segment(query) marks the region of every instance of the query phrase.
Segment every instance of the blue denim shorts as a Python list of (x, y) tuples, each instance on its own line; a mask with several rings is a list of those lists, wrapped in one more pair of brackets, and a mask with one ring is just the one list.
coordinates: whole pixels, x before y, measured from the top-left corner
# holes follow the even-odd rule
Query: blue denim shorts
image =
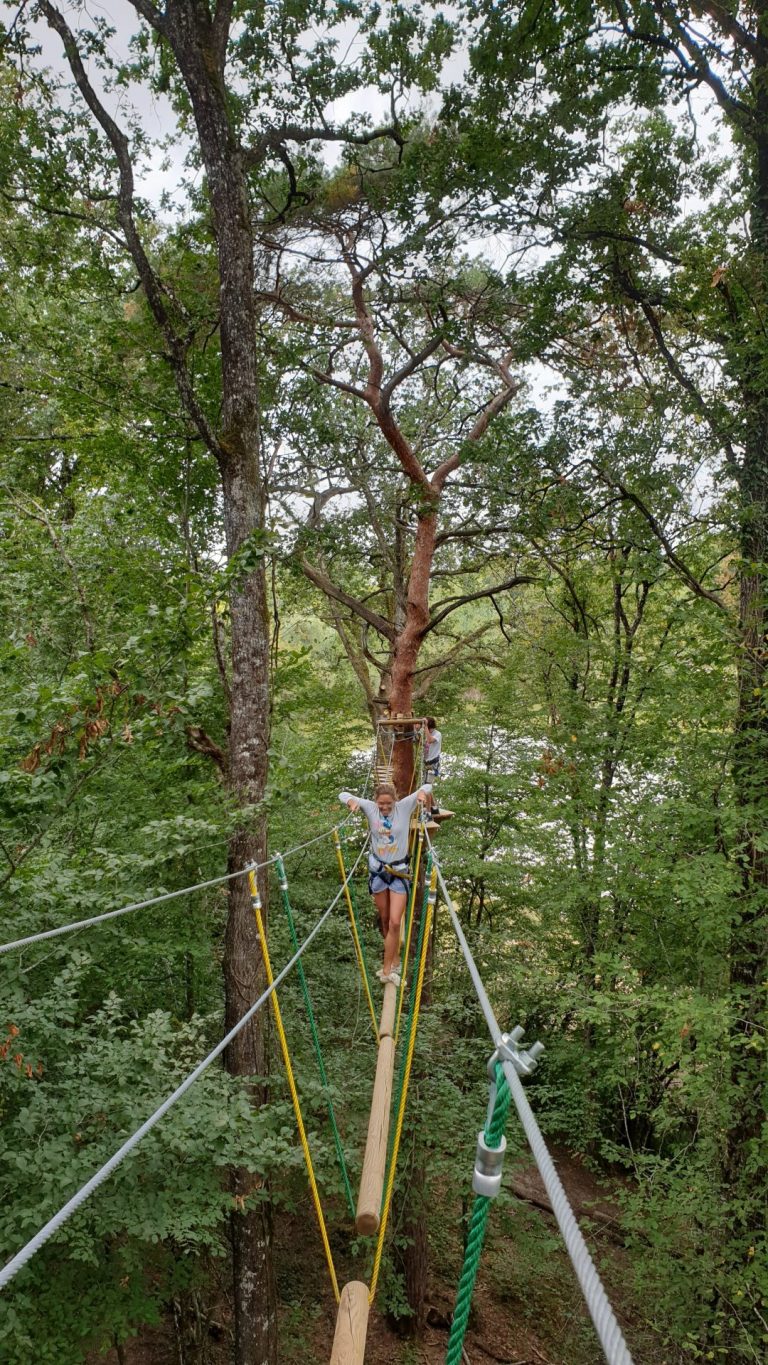
[(383, 891), (390, 891), (407, 895), (409, 890), (408, 884), (403, 878), (397, 877), (392, 878), (389, 882), (385, 881), (379, 874), (373, 873), (369, 873), (369, 889), (371, 896)]

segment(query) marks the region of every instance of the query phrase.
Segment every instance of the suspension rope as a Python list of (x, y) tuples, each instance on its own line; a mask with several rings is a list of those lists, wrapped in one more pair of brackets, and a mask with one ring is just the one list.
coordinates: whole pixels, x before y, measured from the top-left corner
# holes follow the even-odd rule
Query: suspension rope
[[(86, 919), (61, 926), (0, 945), (0, 955), (15, 949), (22, 948), (34, 943), (86, 928), (152, 906), (225, 883), (247, 874), (252, 869), (256, 870), (270, 865), (274, 860), (274, 855), (265, 861), (255, 864), (250, 864), (236, 871), (183, 888), (130, 904)], [(285, 858), (308, 847), (312, 844), (328, 837), (329, 833), (336, 833), (348, 820), (344, 820), (332, 829), (306, 842), (291, 848), (282, 856)]]
[(436, 897), (436, 872), (433, 868), (431, 873), (425, 914), (422, 919), (420, 934), (422, 940), (418, 971), (409, 1019), (407, 1050), (405, 1054), (394, 1138), (392, 1148), (369, 1292), (369, 1304), (373, 1304), (378, 1281), (393, 1190), (414, 1051), (429, 942), (429, 935)]
[[(410, 985), (408, 1014), (406, 1018), (404, 1044), (401, 1053), (393, 1113), (398, 1114), (400, 1110), (407, 1061), (411, 1037), (414, 1032), (414, 1011), (418, 970), (423, 954), (425, 958), (428, 946), (428, 935), (425, 939), (426, 918), (433, 878), (431, 855), (428, 855), (422, 904), (419, 920), (419, 930), (415, 954), (416, 973), (412, 978)], [(392, 1142), (389, 1143), (389, 1158), (391, 1161)]]
[[(113, 1172), (168, 1111), (176, 1103), (258, 1012), (285, 978), (327, 921), (342, 895), (341, 887), (327, 908), (298, 950), (258, 999), (212, 1050), (144, 1123), (126, 1141), (78, 1192), (60, 1209), (0, 1271), (0, 1289), (4, 1288), (31, 1258)], [(349, 875), (353, 875), (367, 847), (366, 840)]]
[[(609, 1365), (632, 1365), (632, 1358), (615, 1315), (571, 1207), (518, 1075), (511, 1061), (504, 1059), (502, 1065), (515, 1105), (541, 1176), (599, 1340)], [(435, 855), (435, 865), (442, 894), (495, 1048), (504, 1047), (504, 1038), (486, 992)], [(431, 841), (426, 833), (429, 849), (435, 854)]]
[(349, 917), (358, 965), (365, 992), (374, 1035), (378, 1045), (379, 1035), (377, 1019), (372, 997), (370, 983), (367, 966), (361, 945), (355, 908), (354, 895), (354, 890), (351, 884), (351, 876), (346, 875), (344, 857), (338, 830), (333, 830), (333, 840)]
[[(418, 829), (416, 855), (413, 871), (411, 891), (407, 911), (405, 940), (401, 960), (401, 983), (398, 989), (398, 997), (394, 1040), (396, 1045), (399, 1035), (402, 1009), (405, 992), (405, 981), (408, 968), (418, 879), (424, 839), (423, 829), (421, 824)], [(427, 876), (428, 881), (432, 865), (428, 861)]]
[[(271, 996), (271, 1003), (306, 1167), (312, 1196), (336, 1302), (341, 1298), (335, 1268), (315, 1175), (292, 1065), (278, 997), (275, 989)], [(248, 875), (250, 894), (259, 936), (267, 980), (270, 985), (274, 982), (265, 929), (261, 909), (261, 901), (254, 872), (250, 871)]]
[[(316, 1023), (312, 1001), (302, 962), (298, 961), (296, 968), (304, 1000), (334, 1142), (350, 1213), (354, 1219), (356, 1205), (352, 1191), (339, 1130), (337, 1125), (334, 1107)], [(282, 903), (288, 924), (291, 941), (294, 951), (298, 948), (294, 917), (289, 895), (286, 873), (281, 855), (278, 852), (275, 856), (275, 865), (278, 876)]]
[(413, 743), (413, 759), (411, 775), (410, 788), (411, 792), (416, 791), (421, 784), (417, 781), (421, 774), (423, 746), (423, 729), (420, 725), (416, 740)]
[[(483, 1247), (488, 1217), (492, 1200), (489, 1196), (477, 1194), (475, 1198), (465, 1250), (465, 1255), (457, 1295), (446, 1355), (446, 1365), (460, 1365), (464, 1354), (464, 1342), (476, 1278)], [(495, 1092), (492, 1112), (487, 1117), (483, 1136), (489, 1149), (499, 1150), (511, 1101), (511, 1094), (501, 1065), (497, 1062), (495, 1066)]]

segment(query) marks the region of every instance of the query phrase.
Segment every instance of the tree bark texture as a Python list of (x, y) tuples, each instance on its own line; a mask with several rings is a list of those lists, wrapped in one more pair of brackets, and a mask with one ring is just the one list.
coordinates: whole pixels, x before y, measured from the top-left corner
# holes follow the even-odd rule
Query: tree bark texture
[[(230, 559), (264, 525), (264, 498), (259, 467), (259, 420), (253, 280), (253, 239), (243, 153), (230, 125), (224, 74), (231, 7), (222, 2), (213, 21), (208, 6), (195, 0), (170, 0), (162, 12), (149, 0), (132, 0), (135, 9), (170, 46), (189, 94), (207, 178), (218, 251), (222, 385), (220, 418), (215, 428), (197, 397), (187, 361), (188, 343), (169, 310), (167, 296), (148, 256), (134, 214), (134, 179), (130, 142), (106, 109), (85, 68), (76, 38), (62, 13), (48, 0), (40, 0), (40, 11), (62, 40), (78, 91), (112, 147), (118, 168), (117, 217), (163, 343), (184, 410), (218, 465), (222, 484), (227, 551)], [(269, 644), (265, 578), (261, 566), (234, 584), (231, 594), (232, 671), (227, 782), (241, 805), (253, 808), (261, 801), (267, 776), (269, 704), (268, 689)], [(276, 1299), (272, 1272), (269, 1210), (255, 1179), (243, 1170), (234, 1172), (232, 1236), (234, 1253), (236, 1365), (263, 1365), (276, 1359)], [(224, 966), (227, 1029), (239, 1021), (264, 987), (264, 974), (245, 879), (232, 881)], [(259, 1015), (230, 1046), (226, 1061), (232, 1075), (264, 1078), (267, 1068), (264, 1016)], [(228, 856), (232, 872), (265, 855), (266, 837), (264, 818), (251, 812), (231, 840)]]
[[(259, 464), (259, 405), (253, 279), (253, 233), (243, 153), (231, 129), (224, 86), (223, 51), (217, 49), (208, 9), (189, 0), (170, 0), (165, 30), (189, 92), (208, 183), (219, 265), (222, 398), (218, 443), (227, 554), (230, 563), (248, 540), (263, 531), (265, 499)], [(230, 594), (231, 648), (231, 686), (228, 782), (240, 805), (252, 808), (262, 800), (267, 778), (269, 731), (269, 628), (265, 571), (262, 565), (235, 582)], [(235, 1209), (232, 1216), (236, 1365), (263, 1365), (276, 1360), (276, 1293), (272, 1266), (270, 1210), (257, 1176), (242, 1168), (231, 1173)], [(226, 1028), (230, 1029), (241, 1019), (266, 986), (264, 968), (246, 879), (238, 877), (230, 886), (224, 960)], [(259, 1013), (231, 1043), (225, 1061), (232, 1076), (253, 1077), (253, 1103), (263, 1102), (268, 1062), (266, 1014)], [(229, 867), (234, 872), (250, 862), (266, 859), (266, 817), (252, 811), (230, 840)], [(262, 875), (260, 890), (266, 906), (266, 880)]]

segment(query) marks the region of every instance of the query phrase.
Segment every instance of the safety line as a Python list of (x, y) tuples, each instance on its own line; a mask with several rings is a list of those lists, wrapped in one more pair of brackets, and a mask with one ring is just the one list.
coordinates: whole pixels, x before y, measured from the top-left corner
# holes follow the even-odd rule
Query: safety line
[(367, 967), (361, 945), (349, 882), (352, 875), (346, 876), (344, 858), (338, 831), (334, 829), (332, 836), (344, 892), (360, 974), (362, 979), (375, 1039), (378, 1045), (379, 1039), (379, 1033), (377, 1019), (372, 997)]
[(407, 927), (400, 968), (401, 982), (398, 992), (396, 1023), (393, 1037), (396, 1045), (399, 1035), (402, 1009), (405, 992), (406, 975), (408, 971), (410, 948), (414, 918), (414, 913), (421, 856), (424, 842), (424, 833), (423, 828), (420, 824), (418, 831), (416, 857), (413, 871), (411, 892), (407, 916)]
[[(339, 1130), (337, 1125), (334, 1106), (319, 1037), (312, 1000), (302, 962), (298, 961), (297, 972), (305, 1004), (328, 1114), (350, 1214), (354, 1219), (355, 1213), (355, 1205)], [(283, 908), (287, 921), (292, 945), (295, 951), (298, 947), (294, 917), (289, 895), (287, 879), (281, 854), (275, 853), (275, 863)]]
[(409, 1022), (408, 1045), (398, 1107), (396, 1125), (383, 1204), (369, 1292), (369, 1305), (374, 1301), (379, 1275), (388, 1220), (391, 1204), (395, 1174), (403, 1125), (418, 1024), (419, 1014), (429, 943), (430, 931), (436, 896), (436, 871), (433, 867), (430, 879), (426, 915), (422, 924), (423, 940), (412, 1012)]
[[(459, 1365), (466, 1356), (463, 1348), (469, 1317), (474, 1288), (482, 1252), (492, 1197), (478, 1193), (475, 1197), (465, 1249), (464, 1259), (449, 1336), (445, 1365)], [(497, 1062), (494, 1069), (493, 1098), (492, 1108), (486, 1120), (483, 1135), (488, 1150), (497, 1150), (501, 1147), (511, 1096), (501, 1065)]]
[[(255, 864), (250, 864), (234, 872), (118, 908), (87, 919), (61, 926), (0, 945), (0, 954), (68, 933), (73, 932), (158, 904), (230, 881), (247, 874), (251, 870), (257, 870), (270, 865), (276, 859), (274, 855), (265, 861)], [(343, 820), (340, 824), (311, 840), (287, 850), (283, 857), (286, 858), (337, 831), (347, 822)]]
[[(144, 1137), (222, 1052), (262, 1007), (285, 978), (327, 921), (344, 891), (341, 887), (298, 951), (291, 958), (272, 983), (225, 1036), (145, 1122), (91, 1178), (35, 1235), (0, 1271), (0, 1290), (4, 1287), (29, 1260), (122, 1162)], [(367, 839), (348, 876), (353, 875), (367, 847)]]
[[(427, 907), (433, 872), (431, 855), (428, 853), (425, 874), (425, 881), (421, 909), (419, 917), (419, 928), (415, 953), (415, 969), (410, 983), (408, 1012), (405, 1027), (405, 1043), (402, 1049), (393, 1109), (396, 1115), (399, 1110), (409, 1043), (411, 1034), (418, 970), (418, 965), (421, 960), (423, 948)], [(391, 1158), (391, 1139), (388, 1150)]]
[[(276, 988), (271, 995), (271, 1003), (300, 1139), (305, 1161), (312, 1196), (336, 1302), (341, 1299), (336, 1272), (319, 1194), (292, 1065)], [(248, 877), (252, 905), (256, 921), (267, 980), (271, 986), (274, 981), (255, 873), (250, 870)]]
[[(540, 1173), (599, 1340), (609, 1365), (632, 1365), (632, 1358), (615, 1315), (571, 1207), (514, 1065), (501, 1056), (504, 1073), (530, 1146)], [(428, 845), (433, 854), (441, 891), (495, 1048), (503, 1045), (503, 1036), (448, 891), (428, 833), (425, 831)]]

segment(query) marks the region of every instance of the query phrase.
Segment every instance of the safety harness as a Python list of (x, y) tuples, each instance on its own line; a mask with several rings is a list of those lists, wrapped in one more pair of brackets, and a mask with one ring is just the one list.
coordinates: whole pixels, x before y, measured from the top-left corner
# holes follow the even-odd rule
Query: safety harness
[(370, 894), (374, 895), (373, 886), (374, 878), (378, 876), (384, 881), (387, 887), (391, 886), (396, 879), (407, 881), (412, 877), (410, 866), (407, 860), (395, 863), (385, 863), (371, 854), (370, 856), (375, 859), (377, 865), (375, 869), (371, 870), (369, 862), (369, 876), (368, 881)]

